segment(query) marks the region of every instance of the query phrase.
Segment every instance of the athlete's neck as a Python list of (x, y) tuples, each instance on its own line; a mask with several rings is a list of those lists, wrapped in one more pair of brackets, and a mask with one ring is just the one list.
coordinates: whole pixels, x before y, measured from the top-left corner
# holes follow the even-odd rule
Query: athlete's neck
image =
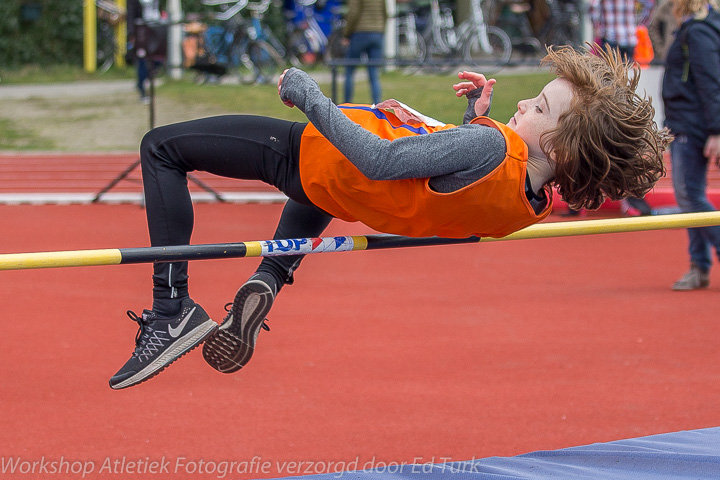
[(527, 172), (529, 176), (531, 185), (535, 193), (538, 194), (546, 184), (554, 178), (554, 172), (547, 158), (541, 158), (530, 156), (527, 162)]

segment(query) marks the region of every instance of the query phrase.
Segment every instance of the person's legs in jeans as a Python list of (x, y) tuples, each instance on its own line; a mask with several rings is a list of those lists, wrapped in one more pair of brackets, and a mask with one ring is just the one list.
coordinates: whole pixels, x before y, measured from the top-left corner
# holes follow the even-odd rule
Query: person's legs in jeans
[[(708, 161), (703, 154), (703, 147), (695, 143), (685, 135), (677, 135), (671, 146), (673, 187), (678, 205), (683, 213), (715, 211), (715, 207), (709, 202), (706, 194)], [(688, 229), (689, 239), (689, 251), (691, 262), (705, 272), (709, 270), (712, 262), (711, 255), (711, 246), (720, 254), (720, 226), (712, 226)]]
[[(364, 50), (361, 42), (362, 38), (360, 33), (355, 33), (351, 35), (350, 42), (346, 55), (346, 59), (355, 61), (359, 61)], [(354, 85), (354, 75), (356, 67), (355, 65), (348, 65), (346, 68), (345, 82), (344, 87), (344, 103), (350, 103), (353, 101)]]
[(142, 100), (146, 100), (147, 94), (145, 83), (149, 75), (148, 68), (147, 60), (143, 58), (139, 58), (137, 61), (137, 81), (136, 86)]
[[(368, 33), (368, 46), (367, 50), (368, 58), (371, 62), (380, 62), (383, 58), (383, 41), (384, 37), (382, 33)], [(368, 65), (368, 75), (370, 84), (372, 100), (374, 104), (382, 102), (381, 93), (380, 73), (381, 67), (377, 65)]]
[(344, 103), (351, 103), (352, 101), (354, 89), (354, 78), (355, 66), (349, 64), (346, 68), (346, 73), (344, 87)]
[[(352, 35), (346, 58), (352, 60), (360, 60), (363, 53), (367, 55), (369, 60), (379, 61), (383, 59), (383, 34), (374, 32), (357, 32)], [(381, 100), (381, 90), (379, 74), (380, 68), (376, 66), (368, 66), (368, 72), (370, 81), (371, 95), (374, 103), (379, 103)], [(346, 75), (344, 91), (344, 102), (349, 103), (353, 101), (354, 85), (354, 78), (355, 66), (348, 66), (346, 69)]]

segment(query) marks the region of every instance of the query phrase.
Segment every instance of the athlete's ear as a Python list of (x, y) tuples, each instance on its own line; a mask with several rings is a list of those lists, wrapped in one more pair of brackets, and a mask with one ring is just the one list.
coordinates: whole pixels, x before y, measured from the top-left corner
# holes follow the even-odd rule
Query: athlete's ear
[(556, 164), (556, 155), (554, 150), (551, 150), (547, 155), (548, 162), (550, 165), (550, 166), (554, 168)]

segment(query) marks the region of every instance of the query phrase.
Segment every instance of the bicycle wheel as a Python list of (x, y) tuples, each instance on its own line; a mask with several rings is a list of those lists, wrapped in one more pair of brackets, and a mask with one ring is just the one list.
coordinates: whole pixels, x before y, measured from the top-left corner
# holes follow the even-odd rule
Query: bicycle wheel
[(482, 48), (477, 34), (471, 34), (465, 39), (464, 50), (464, 60), (473, 66), (480, 67), (483, 73), (488, 73), (498, 70), (509, 62), (512, 51), (512, 44), (508, 35), (502, 29), (492, 26), (487, 26), (487, 32), (489, 52)]
[(299, 68), (302, 68), (306, 66), (314, 66), (320, 59), (318, 53), (313, 51), (307, 38), (304, 30), (295, 30), (289, 35), (287, 43), (287, 48), (289, 59), (292, 65)]
[(233, 73), (237, 76), (238, 80), (243, 84), (251, 84), (255, 83), (258, 77), (258, 69), (251, 59), (250, 50), (250, 44), (243, 44), (243, 46), (236, 46), (230, 56)]
[(426, 53), (423, 60), (424, 65), (422, 67), (424, 71), (434, 74), (445, 74), (452, 70), (459, 62), (456, 56), (457, 51), (450, 46), (446, 44), (442, 38), (440, 38), (441, 33), (434, 34), (431, 32), (422, 37), (426, 47)]
[(425, 41), (423, 37), (417, 32), (411, 32), (406, 29), (399, 29), (398, 32), (396, 57), (401, 68), (404, 73), (409, 75), (415, 73), (422, 65), (425, 60), (427, 53)]
[(96, 65), (97, 71), (104, 73), (108, 71), (114, 63), (116, 54), (117, 52), (113, 27), (107, 23), (101, 22), (98, 27), (97, 34)]
[(259, 83), (273, 83), (279, 76), (285, 68), (285, 62), (281, 55), (269, 44), (263, 40), (257, 40), (249, 43), (248, 48), (248, 54), (252, 63), (254, 64), (256, 71), (256, 77), (255, 81)]

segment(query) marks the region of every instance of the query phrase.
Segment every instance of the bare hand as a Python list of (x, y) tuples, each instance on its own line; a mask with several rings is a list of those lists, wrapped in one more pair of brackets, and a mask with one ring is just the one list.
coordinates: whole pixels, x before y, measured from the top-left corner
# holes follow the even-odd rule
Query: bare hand
[(490, 99), (493, 89), (494, 84), (497, 83), (495, 79), (488, 79), (482, 74), (474, 72), (463, 71), (458, 73), (458, 77), (465, 81), (452, 85), (457, 97), (461, 97), (478, 88), (483, 88), (482, 94), (477, 100), (475, 104), (475, 111), (479, 116), (486, 112), (490, 105)]
[[(281, 75), (280, 76), (278, 82), (278, 95), (281, 96), (281, 91), (282, 83), (284, 79), (285, 75), (289, 69), (285, 69)], [(291, 101), (287, 100), (283, 100), (283, 103), (290, 108), (294, 108), (294, 104)]]
[(716, 135), (711, 135), (708, 139), (705, 145), (704, 150), (704, 154), (708, 159), (709, 161), (714, 162), (720, 169), (720, 134)]
[(482, 88), (487, 85), (491, 87), (497, 81), (494, 79), (487, 80), (485, 76), (482, 74), (474, 72), (463, 71), (458, 73), (458, 77), (464, 81), (453, 85), (453, 89), (456, 91), (456, 95), (460, 97), (477, 88)]

